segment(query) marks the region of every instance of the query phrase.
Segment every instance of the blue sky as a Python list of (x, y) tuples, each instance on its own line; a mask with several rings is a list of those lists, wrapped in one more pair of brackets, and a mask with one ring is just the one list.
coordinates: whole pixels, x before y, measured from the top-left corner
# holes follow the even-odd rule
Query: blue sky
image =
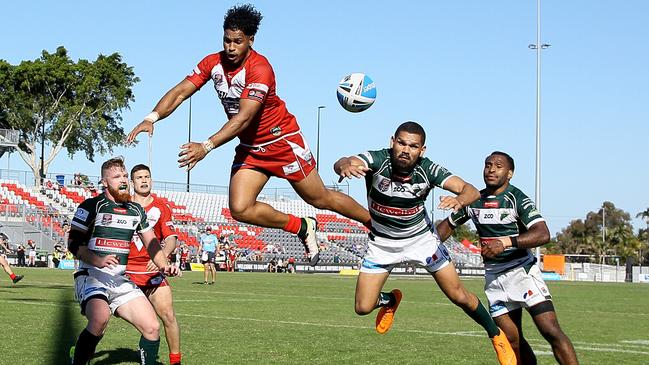
[[(536, 39), (536, 1), (415, 1), (405, 2), (332, 0), (319, 2), (297, 1), (253, 1), (264, 16), (254, 48), (268, 57), (276, 72), (278, 94), (297, 118), (313, 150), (316, 146), (316, 107), (322, 104), (320, 143), (321, 175), (327, 184), (336, 180), (331, 166), (339, 157), (386, 146), (396, 126), (405, 119), (418, 121), (428, 130), (427, 156), (482, 189), (482, 161), (492, 150), (508, 151), (516, 160), (517, 168), (513, 183), (534, 198), (535, 123), (535, 53), (526, 47)], [(649, 135), (649, 29), (646, 25), (649, 1), (568, 1), (544, 0), (542, 6), (542, 41), (553, 45), (543, 53), (542, 112), (541, 209), (553, 233), (609, 200), (633, 215), (649, 207), (649, 173), (645, 153)], [(43, 49), (53, 52), (59, 44), (65, 46), (73, 59), (94, 59), (97, 54), (119, 52), (141, 80), (134, 88), (136, 100), (124, 114), (124, 127), (127, 132), (144, 117), (166, 91), (186, 76), (203, 56), (221, 50), (222, 21), (225, 10), (235, 3), (220, 1), (61, 2), (29, 1), (4, 3), (5, 16), (0, 25), (0, 57), (13, 64), (37, 58)], [(153, 174), (157, 180), (184, 182), (187, 175), (175, 164), (178, 147), (187, 140), (187, 103), (158, 125), (153, 142)], [(378, 92), (377, 103), (364, 113), (350, 114), (339, 107), (335, 95), (336, 84), (346, 73), (365, 72), (375, 80)], [(226, 117), (210, 84), (193, 97), (193, 141), (201, 141), (220, 128)], [(235, 141), (215, 150), (192, 171), (193, 183), (227, 185)], [(98, 175), (100, 156), (93, 165), (80, 154), (71, 159), (61, 153), (49, 171)], [(113, 153), (125, 155), (128, 165), (147, 161), (147, 144), (144, 140), (136, 148), (118, 148)], [(365, 202), (363, 182), (351, 181), (350, 193), (359, 200)], [(13, 169), (28, 169), (16, 154), (10, 160)], [(268, 186), (285, 187), (284, 182), (273, 178)], [(645, 224), (634, 218), (636, 229)], [(435, 210), (436, 219), (446, 215)], [(3, 156), (0, 166), (7, 166)]]

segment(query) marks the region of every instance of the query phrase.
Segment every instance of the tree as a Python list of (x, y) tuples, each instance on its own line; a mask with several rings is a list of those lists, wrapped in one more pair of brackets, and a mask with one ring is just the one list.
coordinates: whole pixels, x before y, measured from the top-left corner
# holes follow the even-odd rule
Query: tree
[(647, 226), (645, 229), (639, 229), (637, 236), (639, 241), (638, 257), (640, 264), (643, 264), (649, 254), (649, 207), (643, 211), (636, 214), (636, 218), (642, 218), (645, 222)]
[(595, 256), (597, 262), (602, 262), (605, 255), (616, 254), (623, 257), (634, 256), (637, 251), (638, 242), (633, 233), (630, 214), (620, 209), (617, 209), (613, 203), (606, 201), (598, 211), (587, 213), (585, 220), (574, 220), (556, 236), (558, 250), (565, 253), (590, 254)]
[[(64, 147), (71, 158), (77, 152), (84, 152), (89, 161), (94, 161), (94, 155), (111, 152), (114, 147), (124, 144), (125, 134), (121, 124), (121, 112), (129, 107), (134, 98), (132, 87), (139, 80), (117, 52), (107, 56), (100, 54), (95, 61), (81, 60), (73, 63), (64, 47), (58, 47), (55, 53), (51, 54), (44, 50), (40, 58), (33, 61), (24, 61), (15, 67), (0, 59), (0, 127), (20, 131), (21, 139), (18, 149), (20, 155), (33, 171), (35, 176), (45, 175), (51, 162)], [(44, 141), (51, 146), (48, 157), (41, 154), (36, 147)], [(43, 171), (38, 157), (43, 158)]]

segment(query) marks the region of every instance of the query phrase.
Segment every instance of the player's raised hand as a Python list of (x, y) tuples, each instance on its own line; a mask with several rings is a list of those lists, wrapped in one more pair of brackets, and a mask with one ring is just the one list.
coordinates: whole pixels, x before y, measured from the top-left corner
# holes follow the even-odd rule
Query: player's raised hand
[(207, 151), (202, 143), (190, 142), (180, 146), (181, 152), (177, 155), (181, 158), (178, 159), (179, 167), (182, 168), (184, 167), (188, 171), (192, 169), (195, 165), (207, 155)]
[(149, 136), (153, 135), (154, 128), (154, 124), (152, 121), (148, 120), (144, 120), (135, 127), (131, 131), (128, 135), (126, 140), (127, 144), (131, 144), (136, 138), (138, 134), (143, 132), (147, 132)]
[(454, 196), (440, 196), (440, 204), (438, 205), (438, 209), (443, 210), (452, 210), (456, 212), (463, 207), (462, 203)]
[(346, 178), (350, 178), (354, 177), (357, 178), (361, 178), (365, 176), (367, 171), (371, 170), (364, 165), (360, 164), (360, 165), (349, 163), (351, 164), (346, 164), (341, 167), (339, 174), (340, 178), (339, 178), (338, 182), (342, 182)]

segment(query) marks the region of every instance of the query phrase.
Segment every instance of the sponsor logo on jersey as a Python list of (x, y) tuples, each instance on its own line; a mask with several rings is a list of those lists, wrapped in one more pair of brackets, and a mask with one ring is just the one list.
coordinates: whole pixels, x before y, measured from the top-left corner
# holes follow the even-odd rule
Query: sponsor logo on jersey
[(529, 288), (527, 292), (523, 294), (523, 299), (527, 299), (528, 297), (532, 297), (534, 294), (534, 292), (530, 289)]
[(501, 222), (503, 220), (508, 216), (509, 216), (509, 213), (507, 212), (503, 212), (502, 214), (501, 212), (500, 218)]
[(379, 183), (377, 189), (382, 192), (386, 192), (389, 188), (391, 181), (388, 179), (382, 179)]
[(281, 128), (282, 127), (277, 126), (270, 129), (270, 133), (275, 136), (280, 136), (282, 131)]
[(378, 203), (374, 201), (371, 202), (370, 208), (380, 213), (395, 216), (407, 216), (414, 215), (420, 212), (424, 209), (423, 204), (412, 208), (401, 208), (385, 206)]
[(74, 218), (79, 220), (84, 221), (88, 218), (89, 212), (86, 210), (82, 208), (78, 208), (76, 212), (75, 213)]
[(110, 214), (104, 213), (106, 214), (103, 214), (101, 222), (101, 225), (104, 226), (110, 225), (112, 222), (112, 215)]
[(486, 208), (499, 208), (499, 201), (486, 201), (488, 202), (484, 202), (483, 206)]
[(212, 77), (213, 82), (217, 85), (221, 84), (223, 81), (223, 75), (218, 73), (215, 73)]
[(269, 88), (267, 85), (260, 83), (251, 83), (247, 85), (246, 88), (251, 89), (253, 89), (261, 91), (265, 93), (268, 92)]
[(264, 98), (265, 98), (266, 94), (264, 91), (256, 90), (249, 90), (247, 97), (249, 99), (255, 100), (261, 102), (263, 102)]
[(113, 212), (120, 214), (125, 214), (127, 213), (127, 209), (123, 208), (115, 207), (117, 208), (113, 208)]
[(120, 249), (124, 249), (128, 250), (129, 249), (130, 241), (118, 240), (114, 239), (96, 238), (95, 241), (95, 247), (98, 248)]
[(283, 166), (282, 167), (283, 171), (285, 175), (289, 175), (297, 172), (300, 171), (300, 167), (298, 162), (296, 161), (287, 165)]

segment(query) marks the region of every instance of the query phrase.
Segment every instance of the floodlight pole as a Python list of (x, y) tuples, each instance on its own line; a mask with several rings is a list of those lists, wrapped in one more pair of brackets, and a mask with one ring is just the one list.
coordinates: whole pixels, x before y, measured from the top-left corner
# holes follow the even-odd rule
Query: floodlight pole
[(316, 149), (316, 171), (320, 172), (319, 171), (320, 162), (319, 155), (320, 133), (320, 110), (326, 108), (326, 106), (318, 106), (317, 109), (317, 139), (316, 144), (317, 142)]
[[(188, 143), (191, 143), (191, 134), (192, 114), (192, 99), (190, 96), (189, 101), (189, 106), (188, 127)], [(186, 191), (189, 192), (190, 190), (190, 170), (188, 170), (187, 173), (187, 182)]]
[[(535, 168), (535, 203), (538, 210), (540, 211), (541, 200), (540, 187), (540, 158), (541, 154), (540, 147), (540, 134), (541, 112), (541, 51), (551, 46), (549, 44), (541, 43), (541, 0), (537, 0), (537, 19), (536, 40), (536, 44), (531, 44), (527, 47), (536, 51), (536, 135)], [(540, 247), (537, 247), (535, 251), (536, 259), (540, 264)]]

